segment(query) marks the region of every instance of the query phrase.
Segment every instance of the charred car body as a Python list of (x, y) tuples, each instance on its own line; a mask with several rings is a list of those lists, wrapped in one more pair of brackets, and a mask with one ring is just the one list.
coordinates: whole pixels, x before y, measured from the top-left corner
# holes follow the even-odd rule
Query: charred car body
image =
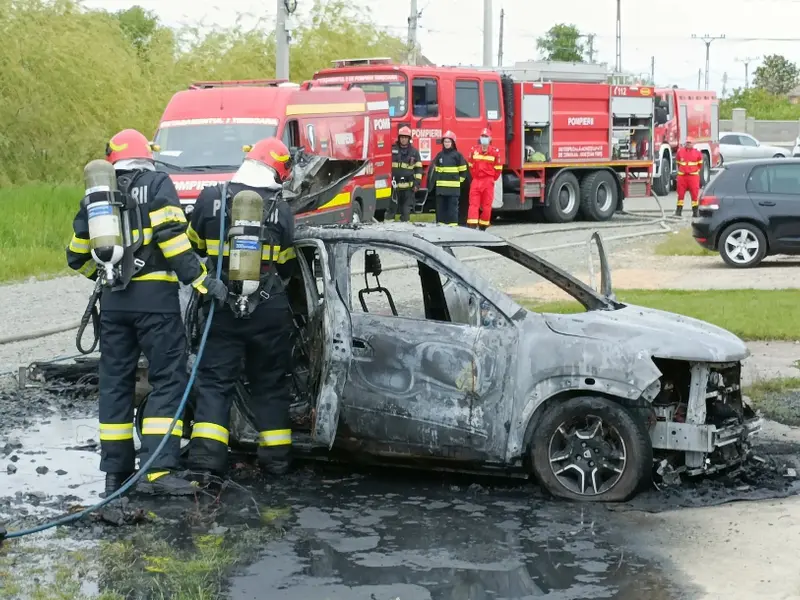
[[(533, 475), (551, 494), (576, 500), (611, 501), (627, 499), (649, 480), (653, 467), (660, 473), (703, 474), (743, 461), (761, 421), (743, 401), (740, 386), (741, 361), (749, 355), (744, 343), (733, 334), (704, 322), (656, 310), (622, 304), (613, 299), (605, 255), (598, 235), (603, 274), (603, 295), (543, 259), (488, 233), (437, 225), (384, 225), (299, 228), (296, 243), (300, 271), (288, 286), (298, 326), (295, 379), (297, 396), (293, 411), (295, 447), (316, 454), (460, 470), (488, 469), (512, 475)], [(558, 286), (587, 308), (582, 314), (542, 314), (524, 308), (456, 257), (457, 250), (480, 247), (519, 264)], [(416, 263), (398, 268), (417, 270), (423, 290), (424, 316), (418, 319), (399, 317), (389, 290), (382, 286), (380, 252), (399, 249)], [(241, 383), (234, 406), (230, 435), (240, 445), (256, 444), (257, 436), (250, 415), (246, 382)], [(364, 297), (374, 292), (389, 295), (389, 314), (369, 313)], [(353, 285), (363, 277), (363, 287), (356, 292)], [(356, 264), (364, 256), (362, 271)]]
[[(626, 500), (650, 479), (654, 467), (660, 475), (703, 474), (739, 463), (748, 455), (750, 438), (762, 423), (745, 402), (740, 389), (741, 362), (749, 353), (743, 341), (727, 331), (696, 319), (616, 302), (601, 238), (594, 233), (602, 270), (600, 293), (530, 252), (486, 232), (442, 225), (402, 224), (301, 227), (296, 231), (297, 271), (286, 283), (297, 325), (294, 377), (296, 396), (292, 411), (294, 448), (316, 455), (458, 470), (486, 470), (508, 475), (533, 476), (553, 495), (584, 501)], [(459, 258), (469, 248), (512, 263), (528, 274), (550, 282), (585, 308), (580, 314), (546, 314), (524, 307)], [(286, 197), (297, 213), (326, 202), (361, 165), (309, 157), (298, 162), (297, 174), (286, 187)], [(422, 290), (418, 316), (400, 316), (391, 291), (380, 282), (381, 274), (394, 270), (411, 272)], [(254, 447), (258, 437), (248, 405), (247, 381), (241, 381), (230, 417), (231, 446)], [(137, 398), (137, 426), (147, 412), (146, 368), (143, 364)], [(388, 310), (370, 313), (367, 300), (375, 294), (385, 297)], [(407, 259), (403, 265), (382, 266), (381, 254), (395, 252)]]

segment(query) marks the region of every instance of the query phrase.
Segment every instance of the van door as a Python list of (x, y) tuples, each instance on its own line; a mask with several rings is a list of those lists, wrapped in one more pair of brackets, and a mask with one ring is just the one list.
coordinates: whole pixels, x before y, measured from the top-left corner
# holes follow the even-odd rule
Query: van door
[[(454, 122), (456, 127), (454, 131), (458, 137), (458, 146), (462, 153), (468, 152), (469, 148), (477, 143), (482, 129), (486, 126), (485, 113), (481, 97), (481, 82), (476, 78), (455, 78), (454, 110), (455, 116)], [(497, 136), (500, 132), (492, 133)]]
[(349, 313), (336, 290), (328, 252), (321, 240), (301, 240), (296, 245), (297, 259), (305, 282), (308, 311), (308, 323), (306, 328), (307, 350), (309, 361), (309, 393), (317, 400), (311, 428), (312, 444), (330, 449), (333, 445), (338, 425), (342, 396), (352, 356), (352, 335)]

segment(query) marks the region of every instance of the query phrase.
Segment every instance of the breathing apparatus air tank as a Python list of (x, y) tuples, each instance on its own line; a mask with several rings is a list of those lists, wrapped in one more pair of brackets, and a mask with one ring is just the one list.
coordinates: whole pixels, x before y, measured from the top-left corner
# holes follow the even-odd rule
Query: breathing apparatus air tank
[(105, 274), (105, 284), (112, 285), (118, 276), (114, 269), (124, 256), (125, 244), (120, 210), (122, 205), (117, 183), (116, 173), (112, 164), (104, 160), (98, 159), (88, 163), (84, 170), (85, 196), (83, 201), (87, 211), (91, 253), (92, 257)]
[(256, 292), (260, 285), (262, 254), (262, 225), (264, 206), (263, 198), (256, 192), (251, 190), (242, 190), (233, 197), (231, 209), (231, 227), (228, 234), (230, 251), (228, 280), (238, 297), (235, 305), (241, 314), (247, 314), (248, 296)]

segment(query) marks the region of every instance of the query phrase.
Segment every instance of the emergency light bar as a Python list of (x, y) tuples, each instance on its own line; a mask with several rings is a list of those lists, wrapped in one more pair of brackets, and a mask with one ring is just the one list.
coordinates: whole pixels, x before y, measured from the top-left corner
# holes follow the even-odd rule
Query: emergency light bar
[(374, 58), (340, 59), (332, 61), (335, 68), (340, 68), (352, 66), (371, 65), (389, 65), (393, 64), (393, 60), (389, 57), (376, 57)]
[(277, 87), (281, 84), (289, 83), (289, 79), (255, 79), (253, 80), (210, 81), (201, 81), (192, 83), (189, 87), (190, 90), (218, 88), (219, 87), (243, 87), (241, 86), (252, 87), (264, 86), (271, 87)]

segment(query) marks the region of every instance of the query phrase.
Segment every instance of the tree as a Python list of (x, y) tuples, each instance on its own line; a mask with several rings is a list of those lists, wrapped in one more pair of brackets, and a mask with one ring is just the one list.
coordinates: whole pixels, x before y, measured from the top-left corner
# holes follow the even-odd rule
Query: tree
[(791, 62), (781, 55), (775, 54), (764, 57), (762, 65), (755, 70), (753, 83), (755, 87), (776, 95), (783, 95), (787, 94), (799, 84), (800, 80), (800, 70), (795, 63)]
[(545, 60), (572, 62), (584, 62), (585, 47), (580, 40), (583, 37), (575, 25), (574, 24), (557, 24), (550, 28), (544, 36), (537, 39), (537, 48)]

